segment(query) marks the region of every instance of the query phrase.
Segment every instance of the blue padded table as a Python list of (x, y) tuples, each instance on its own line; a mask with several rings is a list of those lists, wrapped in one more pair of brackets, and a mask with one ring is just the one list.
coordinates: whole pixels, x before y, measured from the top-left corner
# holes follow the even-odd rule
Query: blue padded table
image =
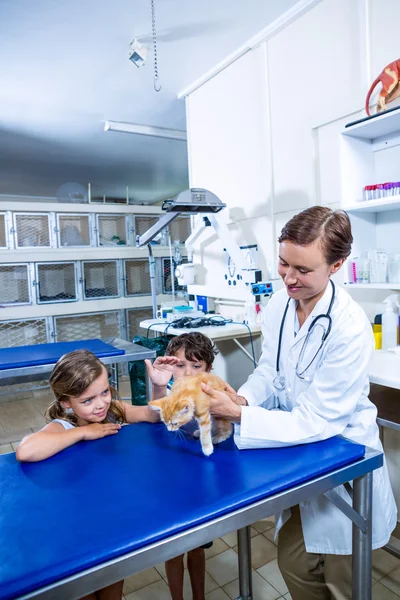
[(102, 340), (98, 339), (83, 340), (68, 342), (61, 342), (6, 348), (0, 349), (0, 385), (11, 385), (22, 382), (38, 380), (51, 373), (57, 360), (64, 354), (77, 349), (88, 349), (98, 356), (104, 364), (111, 365), (111, 382), (117, 389), (118, 385), (118, 363), (155, 358), (155, 352), (124, 340), (117, 338), (106, 338)]
[[(318, 443), (288, 448), (239, 451), (231, 439), (216, 447), (214, 454), (208, 458), (201, 453), (200, 443), (189, 435), (183, 439), (168, 432), (161, 425), (137, 424), (123, 427), (117, 435), (90, 442), (81, 442), (42, 462), (18, 464), (13, 453), (0, 456), (0, 599), (73, 600), (167, 559), (238, 529), (241, 598), (251, 600), (250, 524), (309, 498), (324, 493), (354, 521), (353, 580), (355, 600), (370, 600), (371, 546), (372, 471), (382, 465), (382, 454), (338, 437)], [(352, 480), (354, 488), (353, 506), (342, 507), (332, 488)]]

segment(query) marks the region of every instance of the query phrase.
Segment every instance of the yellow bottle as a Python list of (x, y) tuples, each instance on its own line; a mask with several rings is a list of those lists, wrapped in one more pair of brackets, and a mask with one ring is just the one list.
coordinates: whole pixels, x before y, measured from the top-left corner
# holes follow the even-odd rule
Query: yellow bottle
[(377, 350), (382, 349), (382, 325), (380, 324), (374, 324), (372, 325), (373, 331), (373, 333), (375, 341), (375, 349)]

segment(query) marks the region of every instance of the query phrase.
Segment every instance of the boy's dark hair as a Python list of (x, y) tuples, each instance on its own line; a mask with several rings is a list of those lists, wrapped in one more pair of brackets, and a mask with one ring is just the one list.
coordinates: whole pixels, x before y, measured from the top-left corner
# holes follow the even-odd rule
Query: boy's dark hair
[(215, 356), (219, 353), (212, 341), (205, 335), (199, 332), (191, 332), (189, 333), (174, 337), (169, 343), (166, 352), (166, 356), (175, 356), (178, 351), (183, 348), (185, 353), (185, 358), (190, 361), (203, 361), (206, 363), (207, 369), (211, 369)]

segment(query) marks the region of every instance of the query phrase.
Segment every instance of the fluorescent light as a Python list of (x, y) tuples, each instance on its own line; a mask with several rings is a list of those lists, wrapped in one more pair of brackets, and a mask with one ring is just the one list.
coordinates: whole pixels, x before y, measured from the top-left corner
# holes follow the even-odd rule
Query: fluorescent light
[(187, 136), (186, 131), (173, 129), (128, 123), (111, 121), (105, 121), (104, 131), (113, 131), (143, 135), (155, 137), (166, 138), (182, 141), (187, 141)]

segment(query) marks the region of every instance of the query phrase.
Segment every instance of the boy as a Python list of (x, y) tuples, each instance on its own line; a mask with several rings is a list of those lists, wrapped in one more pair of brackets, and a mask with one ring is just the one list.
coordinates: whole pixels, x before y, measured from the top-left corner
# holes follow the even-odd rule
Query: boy
[[(149, 360), (145, 361), (148, 374), (152, 384), (152, 399), (158, 399), (167, 395), (167, 387), (172, 377), (177, 380), (183, 377), (211, 371), (213, 362), (217, 352), (213, 343), (208, 337), (198, 332), (191, 332), (173, 338), (169, 343), (164, 357), (158, 357), (153, 364)], [(188, 552), (187, 563), (192, 588), (193, 600), (205, 600), (205, 555), (204, 548), (211, 548), (212, 543)], [(166, 572), (172, 600), (183, 600), (183, 587), (184, 571), (183, 554), (166, 562)]]

